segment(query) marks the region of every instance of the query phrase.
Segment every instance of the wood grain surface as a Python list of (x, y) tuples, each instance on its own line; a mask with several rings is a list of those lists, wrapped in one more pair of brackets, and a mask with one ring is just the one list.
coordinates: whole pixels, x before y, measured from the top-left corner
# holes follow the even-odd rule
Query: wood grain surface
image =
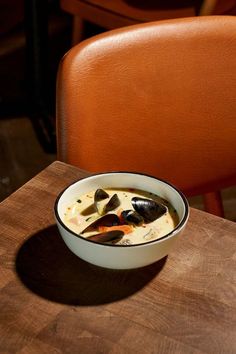
[(55, 225), (53, 207), (56, 196), (66, 185), (86, 175), (86, 172), (60, 162), (55, 162), (0, 204), (0, 353), (18, 353), (22, 354), (43, 353), (109, 353), (113, 354), (148, 353), (236, 353), (236, 286), (235, 281), (236, 249), (235, 244), (236, 224), (192, 208), (189, 221), (185, 231), (174, 247), (169, 256), (150, 266), (136, 270), (123, 271), (102, 269), (84, 262), (70, 252), (63, 242)]

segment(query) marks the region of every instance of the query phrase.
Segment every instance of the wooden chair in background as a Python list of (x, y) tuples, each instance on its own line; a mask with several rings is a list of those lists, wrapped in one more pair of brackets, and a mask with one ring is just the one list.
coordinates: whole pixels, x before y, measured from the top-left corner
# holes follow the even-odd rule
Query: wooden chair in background
[(178, 1), (170, 0), (165, 1), (147, 0), (76, 0), (60, 0), (60, 5), (63, 10), (69, 13), (73, 16), (72, 45), (79, 43), (83, 39), (84, 31), (84, 26), (86, 21), (96, 24), (108, 30), (139, 23), (161, 20), (197, 16), (217, 14), (229, 14), (235, 6), (235, 0), (182, 0)]
[(236, 122), (235, 118), (236, 106), (235, 94), (236, 90), (236, 22), (233, 16), (204, 16), (190, 18), (153, 22), (126, 27), (101, 34), (84, 41), (71, 49), (62, 60), (59, 68), (57, 86), (57, 139), (59, 159), (92, 172), (115, 170), (139, 171), (166, 179), (180, 188), (188, 196), (204, 194), (205, 210), (223, 217), (223, 209), (219, 190), (236, 184), (236, 149), (235, 145), (236, 129)]

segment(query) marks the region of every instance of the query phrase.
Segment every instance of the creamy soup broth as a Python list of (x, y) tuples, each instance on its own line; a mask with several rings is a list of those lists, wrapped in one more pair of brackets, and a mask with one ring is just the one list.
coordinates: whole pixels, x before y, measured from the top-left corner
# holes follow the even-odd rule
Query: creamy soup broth
[[(128, 228), (128, 233), (125, 233), (121, 240), (115, 244), (120, 245), (126, 245), (139, 244), (151, 241), (160, 238), (169, 233), (176, 227), (179, 222), (179, 219), (176, 211), (170, 203), (154, 194), (136, 189), (127, 188), (123, 189), (106, 188), (102, 189), (111, 197), (116, 193), (121, 204), (113, 210), (107, 213), (117, 214), (120, 218), (122, 210), (128, 210), (133, 209), (131, 202), (132, 197), (138, 197), (151, 199), (166, 206), (167, 209), (164, 215), (151, 222), (144, 222), (141, 226), (130, 225)], [(94, 196), (95, 192), (94, 190), (79, 197), (67, 207), (64, 217), (64, 222), (68, 228), (72, 230), (75, 233), (86, 238), (101, 232), (108, 231), (105, 229), (91, 230), (83, 232), (88, 226), (102, 216), (97, 212), (94, 202)], [(105, 204), (110, 200), (107, 199), (101, 202)]]

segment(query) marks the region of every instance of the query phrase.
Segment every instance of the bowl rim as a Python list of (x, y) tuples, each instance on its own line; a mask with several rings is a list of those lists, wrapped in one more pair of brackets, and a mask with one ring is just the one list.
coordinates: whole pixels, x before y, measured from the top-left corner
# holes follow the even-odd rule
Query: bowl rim
[[(82, 240), (90, 243), (97, 246), (104, 247), (127, 248), (144, 247), (154, 243), (158, 243), (163, 240), (167, 238), (171, 238), (172, 237), (183, 228), (187, 221), (189, 217), (190, 211), (189, 204), (184, 194), (174, 185), (166, 180), (159, 178), (149, 174), (139, 172), (121, 171), (107, 171), (109, 172), (93, 173), (88, 176), (80, 178), (80, 179), (73, 182), (68, 185), (60, 192), (55, 200), (54, 205), (54, 214), (56, 219), (63, 228), (74, 236)], [(66, 226), (62, 220), (59, 214), (58, 209), (58, 205), (61, 198), (65, 191), (75, 184), (81, 181), (94, 177), (105, 175), (109, 175), (110, 174), (129, 174), (138, 175), (151, 178), (161, 182), (168, 185), (172, 188), (178, 193), (182, 200), (185, 208), (184, 213), (182, 219), (174, 229), (165, 235), (160, 238), (148, 241), (144, 243), (126, 245), (118, 244), (111, 244), (101, 243), (94, 241), (88, 239), (76, 233)]]

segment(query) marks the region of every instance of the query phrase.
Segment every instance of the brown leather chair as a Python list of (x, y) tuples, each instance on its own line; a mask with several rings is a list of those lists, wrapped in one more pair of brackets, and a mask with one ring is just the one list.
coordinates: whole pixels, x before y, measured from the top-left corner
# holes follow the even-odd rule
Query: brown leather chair
[(71, 49), (65, 56), (61, 62), (58, 74), (57, 91), (57, 128), (58, 156), (61, 160), (92, 172), (119, 170), (138, 171), (160, 177), (174, 183), (189, 196), (204, 194), (206, 210), (222, 216), (223, 212), (219, 190), (226, 187), (236, 184), (236, 60), (236, 19), (231, 16), (206, 16), (184, 19), (161, 21), (131, 26), (107, 32), (84, 41)]
[(60, 0), (60, 5), (63, 10), (71, 14), (73, 17), (72, 44), (77, 44), (83, 39), (84, 27), (85, 21), (89, 21), (109, 30), (139, 23), (147, 22), (166, 19), (189, 17), (201, 15), (224, 14), (231, 14), (232, 8), (235, 8), (235, 0), (166, 0), (162, 1), (152, 0), (70, 0)]

